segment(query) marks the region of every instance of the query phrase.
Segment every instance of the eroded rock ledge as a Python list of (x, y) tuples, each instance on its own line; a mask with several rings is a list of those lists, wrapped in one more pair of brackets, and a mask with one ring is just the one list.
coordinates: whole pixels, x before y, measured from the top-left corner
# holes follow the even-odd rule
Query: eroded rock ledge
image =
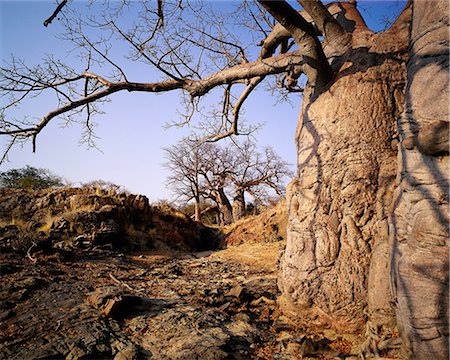
[(215, 238), (211, 230), (193, 221), (187, 216), (167, 206), (151, 206), (145, 196), (122, 193), (109, 192), (96, 189), (65, 188), (36, 191), (9, 189), (0, 189), (0, 249), (26, 251), (32, 247), (58, 247), (64, 249), (102, 247), (108, 246), (116, 249), (135, 250), (143, 250), (163, 248), (173, 248), (181, 250), (202, 250), (215, 247)]

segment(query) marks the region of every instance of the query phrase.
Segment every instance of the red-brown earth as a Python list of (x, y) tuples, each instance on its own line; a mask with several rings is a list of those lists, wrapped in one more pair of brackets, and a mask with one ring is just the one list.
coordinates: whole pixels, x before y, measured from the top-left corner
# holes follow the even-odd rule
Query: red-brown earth
[[(3, 190), (0, 194), (0, 270), (2, 278), (0, 289), (0, 359), (284, 359), (311, 358), (318, 359), (357, 358), (364, 341), (364, 334), (338, 335), (326, 329), (312, 332), (295, 326), (279, 312), (276, 301), (278, 295), (277, 278), (277, 262), (285, 244), (284, 234), (281, 230), (288, 214), (283, 210), (270, 209), (258, 217), (249, 218), (224, 231), (225, 237), (220, 238), (215, 229), (206, 228), (191, 221), (185, 216), (168, 208), (152, 207), (145, 198), (132, 195), (113, 195), (93, 191), (66, 189), (31, 193)], [(245, 233), (250, 234), (251, 241), (245, 241)], [(217, 250), (221, 238), (223, 248)]]

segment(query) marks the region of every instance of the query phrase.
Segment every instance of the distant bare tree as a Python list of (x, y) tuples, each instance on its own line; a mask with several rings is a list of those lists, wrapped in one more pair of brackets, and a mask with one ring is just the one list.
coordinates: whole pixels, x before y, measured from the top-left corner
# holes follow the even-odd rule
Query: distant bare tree
[(284, 178), (290, 178), (293, 174), (289, 167), (289, 164), (281, 159), (274, 151), (271, 147), (264, 148), (262, 153), (258, 152), (255, 142), (247, 141), (239, 146), (238, 146), (232, 160), (232, 165), (227, 177), (231, 180), (233, 191), (233, 220), (236, 221), (246, 215), (246, 208), (245, 193), (251, 194), (257, 203), (264, 203), (270, 196), (267, 189), (272, 189), (276, 194), (280, 196), (284, 195), (285, 188), (283, 182)]
[(201, 222), (200, 202), (204, 192), (201, 182), (201, 175), (204, 171), (206, 154), (214, 147), (211, 143), (202, 143), (188, 138), (184, 138), (176, 144), (170, 147), (164, 148), (165, 156), (166, 160), (163, 165), (171, 172), (167, 180), (167, 186), (173, 189), (176, 196), (176, 200), (183, 203), (194, 201), (194, 219)]
[[(222, 147), (213, 143), (193, 141), (188, 138), (184, 138), (174, 146), (165, 149), (166, 155), (165, 167), (172, 173), (168, 179), (168, 184), (173, 190), (178, 200), (186, 203), (194, 201), (194, 217), (197, 221), (201, 221), (201, 214), (200, 203), (202, 199), (210, 199), (215, 203), (219, 211), (222, 224), (228, 224), (239, 219), (245, 215), (245, 193), (249, 194), (262, 203), (269, 195), (266, 189), (270, 188), (278, 194), (284, 193), (283, 178), (292, 174), (287, 163), (282, 160), (270, 147), (265, 148), (263, 153), (258, 152), (256, 144), (249, 140), (241, 144), (235, 143), (231, 145)], [(230, 202), (230, 193), (233, 197), (233, 203)]]

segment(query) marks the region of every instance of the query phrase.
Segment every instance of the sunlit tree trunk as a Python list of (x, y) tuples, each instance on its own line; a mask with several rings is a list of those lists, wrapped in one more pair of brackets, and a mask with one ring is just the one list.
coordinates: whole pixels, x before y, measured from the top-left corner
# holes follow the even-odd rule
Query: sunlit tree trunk
[(449, 264), (449, 212), (449, 91), (448, 17), (449, 9), (447, 0), (435, 1), (414, 1), (413, 18), (408, 65), (405, 112), (398, 122), (399, 131), (402, 140), (398, 160), (398, 186), (396, 190), (391, 221), (392, 251), (392, 272), (393, 292), (396, 300), (397, 320), (404, 342), (405, 356), (417, 359), (448, 359), (449, 355), (448, 332), (448, 318), (449, 290), (448, 284)]
[(194, 220), (198, 222), (201, 222), (201, 215), (200, 202), (200, 198), (198, 194), (195, 196), (194, 209)]
[(358, 332), (364, 330), (368, 319), (372, 330), (382, 326), (388, 329), (396, 327), (389, 289), (389, 232), (388, 215), (394, 188), (398, 138), (396, 122), (403, 109), (409, 29), (410, 10), (406, 10), (388, 32), (375, 34), (361, 24), (353, 33), (352, 48), (343, 55), (332, 60), (332, 67), (336, 74), (332, 82), (326, 87), (306, 87), (296, 137), (298, 156), (298, 174), (288, 187), (287, 196), (289, 219), (287, 244), (281, 267), (279, 284), (283, 293), (280, 304), (284, 312), (300, 323), (311, 328), (316, 326), (332, 328), (340, 332)]
[(220, 215), (220, 225), (228, 225), (232, 223), (233, 219), (232, 211), (232, 207), (231, 204), (226, 195), (223, 188), (219, 188), (216, 192), (216, 203), (218, 204), (218, 208)]
[(235, 195), (233, 199), (232, 209), (233, 221), (237, 221), (246, 215), (246, 204), (245, 202), (244, 191), (238, 190)]

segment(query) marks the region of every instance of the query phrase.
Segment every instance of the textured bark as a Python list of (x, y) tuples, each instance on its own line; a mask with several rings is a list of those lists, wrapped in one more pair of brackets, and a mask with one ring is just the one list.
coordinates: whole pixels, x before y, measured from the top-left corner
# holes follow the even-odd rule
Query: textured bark
[(410, 44), (410, 57), (408, 63), (408, 80), (405, 112), (398, 123), (401, 140), (398, 164), (398, 185), (395, 195), (391, 220), (392, 250), (392, 272), (393, 292), (396, 299), (396, 309), (398, 325), (402, 334), (406, 357), (418, 359), (449, 359), (448, 328), (448, 270), (449, 220), (448, 216), (449, 194), (449, 169), (448, 144), (449, 114), (448, 103), (449, 63), (448, 44), (449, 40), (448, 27), (449, 8), (447, 0), (433, 1), (414, 1), (412, 30)]
[(194, 197), (195, 202), (194, 203), (194, 220), (198, 222), (202, 221), (201, 220), (201, 215), (200, 202), (200, 198), (198, 195)]
[(228, 225), (232, 223), (233, 221), (232, 206), (225, 193), (223, 188), (220, 188), (215, 191), (215, 200), (218, 205), (218, 207), (220, 215), (220, 224), (223, 225)]
[(244, 192), (242, 191), (237, 191), (233, 199), (232, 211), (233, 217), (233, 221), (235, 222), (237, 221), (246, 215), (246, 206)]
[(298, 151), (298, 175), (288, 188), (287, 195), (289, 218), (287, 246), (281, 265), (279, 284), (283, 294), (279, 300), (284, 312), (309, 327), (324, 326), (343, 332), (363, 331), (368, 317), (371, 322), (392, 329), (395, 325), (394, 313), (390, 302), (389, 277), (389, 236), (388, 215), (393, 193), (396, 170), (397, 144), (396, 119), (402, 114), (406, 76), (406, 61), (410, 10), (405, 12), (388, 32), (375, 34), (362, 27), (355, 27), (351, 49), (331, 63), (337, 75), (328, 88), (319, 90), (308, 87), (305, 92), (296, 138)]
[(297, 0), (312, 18), (315, 25), (326, 40), (326, 42), (341, 53), (347, 50), (351, 39), (350, 34), (346, 32), (342, 25), (335, 19), (331, 13), (320, 1), (310, 0)]

